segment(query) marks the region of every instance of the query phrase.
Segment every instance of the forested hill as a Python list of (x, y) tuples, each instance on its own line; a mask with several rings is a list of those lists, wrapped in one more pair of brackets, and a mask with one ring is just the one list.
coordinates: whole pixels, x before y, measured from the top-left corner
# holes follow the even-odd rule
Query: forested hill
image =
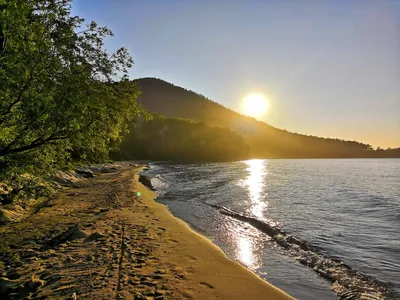
[(219, 104), (201, 95), (156, 78), (142, 78), (134, 81), (140, 86), (142, 93), (138, 100), (148, 111), (159, 113), (167, 117), (182, 118), (203, 121), (213, 126), (227, 127), (243, 136), (250, 149), (252, 157), (267, 158), (329, 158), (352, 157), (400, 157), (400, 148), (374, 151), (370, 145), (352, 141), (346, 141), (338, 139), (324, 138), (299, 134), (276, 128), (253, 118), (242, 115)]

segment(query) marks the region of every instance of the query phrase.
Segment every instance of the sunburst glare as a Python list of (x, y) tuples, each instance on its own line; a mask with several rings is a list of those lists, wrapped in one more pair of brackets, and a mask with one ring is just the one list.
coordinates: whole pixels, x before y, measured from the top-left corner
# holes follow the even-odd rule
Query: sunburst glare
[(267, 112), (267, 111), (269, 107), (268, 102), (266, 98), (263, 94), (259, 93), (253, 93), (246, 96), (243, 101), (243, 107), (244, 113), (250, 116), (255, 117), (260, 117)]

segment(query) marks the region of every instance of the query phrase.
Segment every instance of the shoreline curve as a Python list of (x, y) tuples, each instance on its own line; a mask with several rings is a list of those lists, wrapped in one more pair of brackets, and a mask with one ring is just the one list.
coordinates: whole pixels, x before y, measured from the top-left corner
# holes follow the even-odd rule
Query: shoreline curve
[(152, 186), (147, 186), (142, 178), (147, 175), (137, 174), (135, 177), (135, 183), (143, 201), (159, 220), (168, 235), (166, 241), (166, 248), (170, 248), (169, 252), (163, 257), (158, 257), (162, 260), (167, 260), (171, 263), (180, 263), (183, 268), (189, 271), (184, 289), (190, 290), (192, 295), (190, 297), (194, 299), (269, 299), (286, 300), (295, 299), (278, 288), (274, 286), (240, 264), (228, 258), (222, 250), (208, 239), (202, 235), (191, 229), (187, 223), (173, 215), (164, 204), (155, 201), (156, 195)]

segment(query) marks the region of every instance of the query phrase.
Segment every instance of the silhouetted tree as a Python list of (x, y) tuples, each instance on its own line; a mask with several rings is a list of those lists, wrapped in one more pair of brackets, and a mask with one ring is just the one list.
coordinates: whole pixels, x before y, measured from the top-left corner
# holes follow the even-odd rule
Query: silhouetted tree
[(169, 118), (165, 118), (161, 116), (156, 116), (152, 120), (144, 121), (139, 121), (132, 125), (130, 133), (125, 136), (119, 153), (115, 153), (114, 156), (121, 159), (144, 159), (167, 160), (187, 162), (214, 161), (228, 161), (239, 160), (248, 158), (249, 149), (241, 136), (227, 128), (211, 127), (202, 122), (197, 122), (185, 119)]

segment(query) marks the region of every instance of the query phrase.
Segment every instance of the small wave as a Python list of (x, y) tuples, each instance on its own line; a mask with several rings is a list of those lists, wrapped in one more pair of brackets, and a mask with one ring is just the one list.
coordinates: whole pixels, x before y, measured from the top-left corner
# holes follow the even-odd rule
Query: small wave
[(152, 185), (155, 189), (156, 190), (160, 192), (164, 192), (164, 190), (170, 186), (168, 182), (163, 178), (159, 175), (155, 175), (157, 176), (151, 179)]
[[(290, 255), (302, 264), (311, 268), (321, 276), (332, 282), (332, 290), (343, 299), (375, 300), (386, 299), (400, 299), (400, 296), (393, 289), (391, 284), (379, 280), (371, 276), (360, 273), (342, 261), (328, 256), (322, 252), (323, 249), (301, 239), (295, 237), (289, 234), (272, 224), (259, 220), (256, 218), (237, 212), (225, 207), (213, 204), (207, 203), (206, 204), (217, 209), (221, 213), (247, 223), (258, 229), (269, 236), (278, 244), (288, 251)], [(346, 298), (350, 295), (353, 298)]]

